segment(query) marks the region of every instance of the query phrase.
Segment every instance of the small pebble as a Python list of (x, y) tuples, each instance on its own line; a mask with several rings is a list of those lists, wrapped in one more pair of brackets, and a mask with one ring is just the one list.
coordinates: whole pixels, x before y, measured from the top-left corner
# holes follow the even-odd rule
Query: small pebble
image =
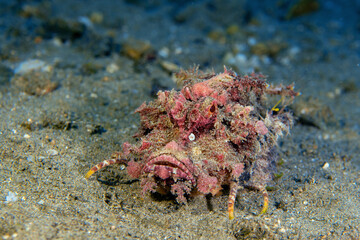
[(104, 15), (100, 12), (92, 12), (90, 15), (90, 20), (94, 23), (98, 24), (102, 23), (104, 19)]
[(236, 24), (232, 24), (226, 29), (226, 33), (230, 35), (233, 35), (239, 32), (240, 30), (239, 26)]
[(170, 52), (169, 48), (165, 47), (163, 47), (163, 48), (159, 50), (158, 55), (164, 58), (167, 58), (168, 57)]
[(51, 157), (52, 156), (58, 155), (58, 151), (57, 151), (54, 149), (50, 149), (49, 151), (48, 149), (48, 153)]
[(161, 61), (160, 64), (163, 69), (169, 72), (175, 72), (179, 71), (179, 67), (175, 64), (171, 62), (165, 61)]
[(92, 98), (98, 98), (98, 95), (95, 93), (91, 93), (90, 96)]
[(325, 170), (328, 169), (330, 166), (328, 162), (324, 163), (325, 164), (321, 167)]
[(51, 71), (51, 67), (44, 62), (44, 61), (37, 59), (29, 59), (31, 60), (24, 61), (19, 64), (14, 70), (15, 75), (16, 74), (20, 74), (22, 75), (32, 71), (41, 71), (45, 72), (47, 71)]
[(176, 55), (181, 54), (182, 54), (183, 50), (181, 47), (176, 47), (174, 52)]
[(106, 71), (109, 73), (114, 73), (118, 71), (119, 70), (119, 66), (115, 63), (113, 63), (109, 64), (106, 68)]
[(134, 60), (138, 60), (145, 55), (145, 53), (149, 52), (150, 51), (152, 47), (150, 43), (151, 42), (134, 39), (129, 39), (123, 43), (123, 50), (124, 54)]
[(19, 195), (15, 192), (13, 192), (9, 191), (7, 196), (5, 198), (5, 203), (16, 202), (18, 199), (17, 195)]
[(61, 47), (63, 44), (60, 38), (56, 37), (55, 36), (52, 40), (52, 44), (57, 47)]

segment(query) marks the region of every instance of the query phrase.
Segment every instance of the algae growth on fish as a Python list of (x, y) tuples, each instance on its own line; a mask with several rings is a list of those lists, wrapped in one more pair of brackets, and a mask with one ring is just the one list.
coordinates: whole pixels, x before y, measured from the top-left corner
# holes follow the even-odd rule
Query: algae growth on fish
[[(141, 116), (141, 124), (136, 136), (139, 140), (136, 144), (125, 142), (121, 151), (113, 154), (111, 159), (106, 160), (96, 165), (86, 174), (86, 179), (100, 169), (111, 164), (122, 164), (127, 166), (127, 172), (131, 177), (140, 179), (143, 193), (149, 192), (170, 193), (176, 196), (177, 203), (186, 203), (188, 199), (197, 194), (216, 195), (226, 186), (230, 187), (228, 206), (228, 214), (230, 219), (234, 219), (234, 203), (238, 190), (243, 188), (256, 189), (263, 195), (264, 201), (261, 213), (266, 213), (268, 206), (268, 194), (265, 187), (272, 177), (276, 167), (276, 147), (277, 141), (283, 134), (288, 132), (293, 124), (293, 116), (285, 107), (299, 94), (293, 90), (293, 85), (285, 86), (272, 86), (266, 83), (265, 76), (254, 73), (248, 76), (238, 76), (235, 72), (225, 69), (224, 73), (216, 74), (212, 73), (208, 74), (199, 73), (198, 68), (187, 71), (181, 71), (176, 76), (178, 81), (182, 86), (181, 91), (159, 91), (156, 100), (141, 105), (136, 111)], [(278, 95), (279, 103), (267, 110), (266, 101), (270, 95)], [(276, 108), (280, 104), (282, 108)]]

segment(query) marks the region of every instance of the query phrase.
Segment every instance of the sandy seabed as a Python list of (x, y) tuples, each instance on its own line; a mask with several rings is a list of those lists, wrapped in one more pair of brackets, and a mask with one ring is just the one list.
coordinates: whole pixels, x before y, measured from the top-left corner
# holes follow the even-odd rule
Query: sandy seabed
[[(295, 5), (305, 1), (234, 1), (115, 1), (52, 1), (0, 1), (0, 236), (4, 239), (360, 239), (360, 80), (360, 50), (359, 1), (307, 1), (315, 5), (297, 13), (292, 10)], [(227, 195), (209, 198), (199, 196), (191, 199), (187, 205), (178, 205), (174, 199), (141, 194), (140, 182), (132, 179), (117, 165), (95, 174), (88, 182), (84, 177), (89, 168), (118, 150), (125, 141), (136, 142), (132, 137), (139, 125), (139, 117), (132, 112), (145, 101), (151, 101), (159, 90), (177, 88), (170, 75), (179, 68), (188, 68), (198, 63), (202, 70), (222, 71), (224, 64), (240, 74), (257, 71), (267, 75), (270, 83), (296, 84), (296, 89), (302, 93), (291, 107), (298, 121), (289, 134), (278, 143), (279, 159), (277, 178), (269, 186), (270, 207), (267, 215), (257, 216), (262, 204), (262, 197), (257, 191), (246, 190), (239, 193), (235, 206), (235, 219), (231, 221), (227, 218)]]

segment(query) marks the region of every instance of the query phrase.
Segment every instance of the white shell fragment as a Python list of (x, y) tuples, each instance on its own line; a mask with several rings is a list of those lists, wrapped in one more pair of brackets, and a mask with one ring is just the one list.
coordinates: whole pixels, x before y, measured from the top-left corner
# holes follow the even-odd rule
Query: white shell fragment
[(328, 162), (325, 162), (323, 166), (321, 167), (326, 170), (327, 169), (331, 166), (330, 165)]

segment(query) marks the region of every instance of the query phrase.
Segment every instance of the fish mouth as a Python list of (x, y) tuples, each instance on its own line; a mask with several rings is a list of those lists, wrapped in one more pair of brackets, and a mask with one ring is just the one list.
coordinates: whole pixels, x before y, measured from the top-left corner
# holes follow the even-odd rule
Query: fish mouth
[(187, 164), (170, 154), (165, 153), (154, 157), (147, 162), (143, 169), (144, 173), (150, 174), (163, 180), (173, 179), (175, 183), (179, 180), (186, 181), (190, 181), (194, 186), (196, 182), (193, 173), (189, 170), (193, 168), (189, 166), (190, 160), (186, 159)]

